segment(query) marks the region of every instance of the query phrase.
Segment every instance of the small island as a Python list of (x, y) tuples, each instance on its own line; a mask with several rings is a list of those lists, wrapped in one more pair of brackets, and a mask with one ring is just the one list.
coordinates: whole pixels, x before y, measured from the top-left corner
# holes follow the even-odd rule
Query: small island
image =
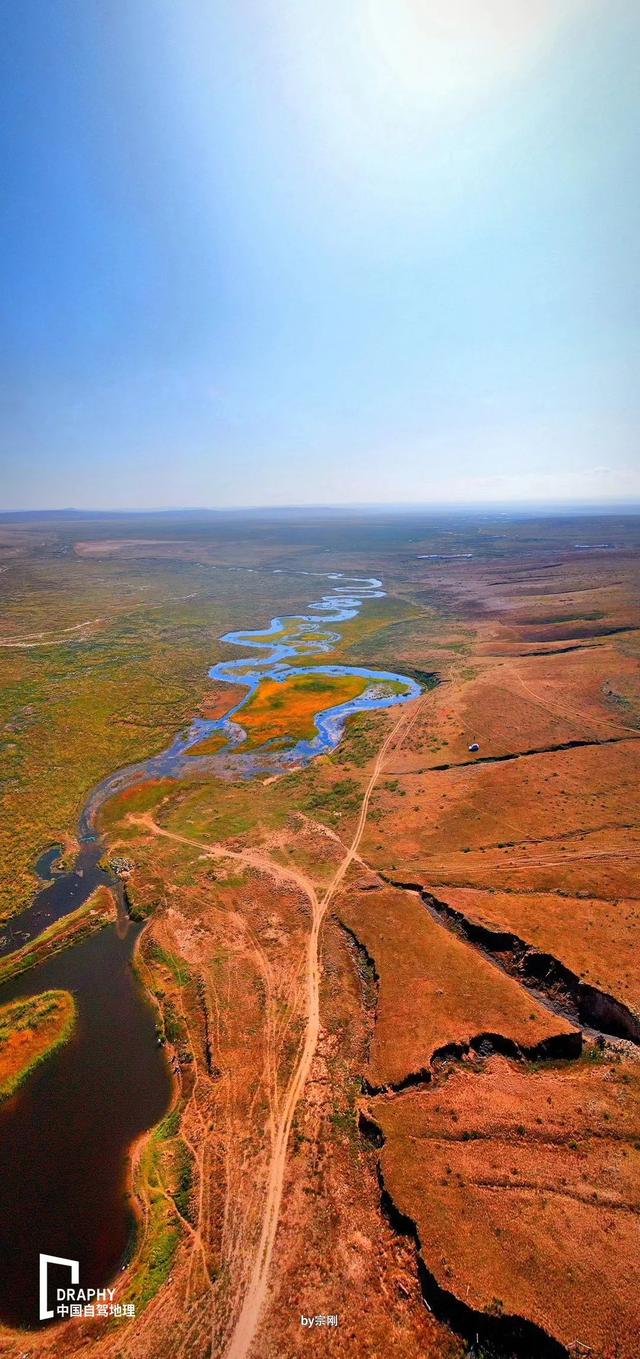
[(0, 1102), (13, 1095), (31, 1071), (70, 1037), (75, 1023), (76, 1011), (74, 999), (70, 992), (63, 990), (47, 990), (36, 995), (23, 998), (0, 1007)]

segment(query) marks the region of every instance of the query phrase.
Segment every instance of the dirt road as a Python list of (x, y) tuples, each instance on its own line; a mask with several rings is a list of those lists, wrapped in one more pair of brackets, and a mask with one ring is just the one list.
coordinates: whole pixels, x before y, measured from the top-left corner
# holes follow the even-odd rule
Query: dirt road
[[(306, 952), (306, 1024), (303, 1044), (288, 1085), (279, 1103), (273, 1135), (260, 1234), (246, 1289), (225, 1353), (225, 1359), (243, 1359), (248, 1355), (259, 1323), (267, 1292), (272, 1258), (280, 1214), (289, 1140), (295, 1111), (310, 1073), (318, 1042), (320, 1027), (319, 1003), (320, 985), (319, 939), (322, 925), (330, 904), (345, 878), (352, 863), (358, 859), (358, 850), (365, 826), (371, 796), (390, 749), (395, 744), (399, 748), (407, 737), (422, 708), (422, 700), (412, 709), (404, 709), (380, 748), (364, 792), (358, 818), (352, 839), (323, 895), (319, 897), (312, 882), (306, 875), (290, 866), (285, 867), (259, 850), (232, 850), (221, 844), (207, 844), (166, 830), (158, 825), (149, 814), (130, 815), (131, 822), (143, 826), (151, 833), (205, 849), (214, 857), (241, 861), (299, 888), (307, 898), (311, 912), (311, 923)], [(211, 1354), (215, 1352), (216, 1336), (211, 1335)]]
[[(319, 1009), (320, 969), (318, 944), (321, 926), (329, 905), (355, 859), (365, 826), (370, 798), (390, 747), (403, 727), (408, 728), (407, 714), (403, 713), (388, 735), (380, 749), (364, 794), (358, 819), (351, 843), (323, 896), (315, 902), (307, 952), (307, 1023), (303, 1047), (283, 1101), (275, 1133), (265, 1201), (261, 1235), (246, 1293), (226, 1351), (225, 1359), (243, 1359), (249, 1352), (259, 1321), (267, 1291), (271, 1262), (280, 1213), (288, 1145), (294, 1113), (309, 1075), (318, 1040), (320, 1024)], [(412, 724), (417, 715), (415, 711), (410, 720)]]

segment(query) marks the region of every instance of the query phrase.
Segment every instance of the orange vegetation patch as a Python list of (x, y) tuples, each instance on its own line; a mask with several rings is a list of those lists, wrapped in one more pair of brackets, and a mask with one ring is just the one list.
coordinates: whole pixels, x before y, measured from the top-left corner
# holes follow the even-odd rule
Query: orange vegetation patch
[(542, 952), (552, 954), (584, 982), (614, 995), (640, 1015), (640, 903), (636, 900), (602, 900), (590, 897), (569, 897), (555, 893), (519, 893), (448, 887), (439, 889), (439, 897), (469, 920), (496, 931), (507, 930)]
[(75, 1004), (71, 993), (61, 990), (49, 990), (36, 995), (17, 1000), (0, 1007), (0, 1101), (12, 1095), (26, 1078), (30, 1071), (69, 1037), (75, 1021)]
[(367, 680), (361, 677), (346, 675), (299, 675), (283, 681), (264, 680), (247, 704), (237, 715), (237, 720), (247, 733), (251, 745), (285, 737), (300, 739), (313, 737), (314, 732), (314, 718), (316, 713), (359, 696), (367, 687)]
[(525, 1051), (552, 1050), (577, 1053), (580, 1049), (580, 1034), (565, 1020), (549, 1012), (511, 978), (432, 918), (417, 894), (385, 889), (343, 895), (337, 914), (373, 958), (379, 980), (379, 997), (367, 1078), (372, 1087), (398, 1086), (417, 1074), (428, 1074), (433, 1057), (452, 1045), (464, 1048), (488, 1035)]
[(228, 738), (222, 732), (216, 731), (210, 735), (184, 751), (185, 757), (197, 757), (215, 754), (227, 744)]
[(240, 701), (246, 693), (246, 686), (234, 685), (226, 683), (213, 683), (207, 690), (199, 706), (198, 715), (208, 720), (215, 720), (223, 716)]
[(534, 1071), (497, 1057), (475, 1072), (458, 1066), (436, 1088), (373, 1102), (369, 1112), (387, 1139), (380, 1157), (384, 1183), (397, 1209), (416, 1223), (422, 1258), (435, 1284), (476, 1313), (525, 1317), (571, 1350), (594, 1355), (636, 1359), (640, 1306), (632, 1267), (640, 1246), (640, 1120), (638, 1114), (640, 1068), (636, 1062), (586, 1062)]

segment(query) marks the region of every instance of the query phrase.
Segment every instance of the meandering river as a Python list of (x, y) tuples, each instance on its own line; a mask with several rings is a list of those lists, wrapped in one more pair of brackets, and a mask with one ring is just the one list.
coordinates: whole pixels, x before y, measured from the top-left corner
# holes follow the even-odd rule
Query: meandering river
[[(134, 1221), (127, 1193), (127, 1164), (132, 1142), (161, 1119), (171, 1100), (171, 1080), (164, 1053), (157, 1043), (155, 1017), (131, 964), (140, 927), (121, 915), (119, 920), (0, 988), (0, 1004), (51, 987), (73, 991), (79, 1017), (71, 1040), (36, 1069), (17, 1093), (0, 1107), (0, 1318), (17, 1327), (38, 1325), (38, 1257), (41, 1252), (80, 1260), (82, 1287), (102, 1287), (118, 1273), (131, 1243)], [(121, 789), (154, 777), (179, 777), (199, 766), (224, 777), (244, 778), (292, 770), (337, 747), (350, 714), (405, 703), (419, 696), (420, 686), (409, 676), (355, 666), (304, 664), (305, 659), (329, 654), (341, 640), (334, 626), (355, 618), (367, 601), (385, 595), (379, 579), (354, 579), (333, 573), (329, 590), (304, 614), (274, 619), (264, 630), (227, 632), (222, 641), (252, 653), (211, 667), (210, 678), (246, 687), (241, 701), (221, 719), (195, 721), (162, 753), (124, 768), (103, 780), (89, 796), (80, 821), (81, 846), (73, 870), (55, 875), (52, 851), (41, 856), (37, 868), (48, 881), (30, 907), (5, 925), (0, 940), (0, 956), (6, 955), (76, 907), (107, 877), (98, 864), (103, 849), (95, 834), (95, 818), (105, 800)], [(283, 748), (267, 744), (256, 750), (243, 750), (242, 710), (265, 678), (280, 683), (299, 675), (359, 676), (368, 682), (360, 696), (316, 713), (314, 735)], [(197, 746), (217, 732), (225, 743), (216, 755), (198, 755)]]
[[(193, 774), (199, 766), (224, 777), (240, 778), (288, 772), (337, 747), (349, 716), (362, 711), (387, 708), (416, 699), (422, 690), (414, 679), (398, 673), (348, 665), (299, 664), (304, 658), (331, 653), (341, 641), (333, 626), (355, 618), (368, 600), (385, 597), (381, 581), (375, 578), (346, 578), (336, 573), (321, 578), (332, 582), (331, 589), (309, 607), (309, 613), (272, 619), (267, 629), (229, 632), (220, 639), (227, 644), (263, 653), (259, 658), (245, 657), (219, 662), (208, 671), (211, 679), (247, 688), (240, 701), (224, 716), (215, 720), (195, 719), (187, 731), (181, 732), (164, 752), (110, 774), (94, 789), (83, 814), (85, 831), (91, 830), (97, 810), (109, 796), (144, 780)], [(316, 712), (314, 737), (300, 740), (284, 749), (266, 744), (257, 750), (245, 751), (242, 712), (264, 679), (282, 683), (296, 676), (342, 676), (360, 677), (368, 682), (364, 692), (354, 698)], [(223, 736), (225, 744), (217, 754), (197, 756), (197, 746), (217, 732)]]

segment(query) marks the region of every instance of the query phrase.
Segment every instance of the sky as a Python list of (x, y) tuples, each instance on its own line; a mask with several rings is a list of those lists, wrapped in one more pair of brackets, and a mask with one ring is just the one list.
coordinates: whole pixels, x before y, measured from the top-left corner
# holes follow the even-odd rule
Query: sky
[(1, 0), (0, 97), (1, 240), (0, 259), (0, 509), (174, 507), (353, 503), (603, 502), (640, 499), (639, 414), (640, 5), (633, 0), (368, 0)]

